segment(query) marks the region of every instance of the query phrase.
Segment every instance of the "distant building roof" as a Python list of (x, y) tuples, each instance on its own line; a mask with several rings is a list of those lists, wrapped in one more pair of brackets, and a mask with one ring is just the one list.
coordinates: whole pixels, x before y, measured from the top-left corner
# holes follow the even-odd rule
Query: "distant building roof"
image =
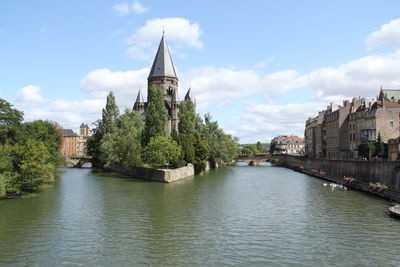
[(74, 133), (72, 129), (63, 129), (63, 136), (69, 137), (78, 136), (76, 133)]
[(378, 98), (380, 99), (378, 100), (384, 100), (384, 99), (392, 101), (400, 101), (400, 89), (382, 89), (382, 87)]

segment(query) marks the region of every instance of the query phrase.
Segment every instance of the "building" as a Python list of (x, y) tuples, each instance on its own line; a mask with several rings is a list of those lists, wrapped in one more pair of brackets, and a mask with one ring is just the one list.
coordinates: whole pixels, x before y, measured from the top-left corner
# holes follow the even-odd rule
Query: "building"
[(72, 129), (63, 129), (62, 145), (61, 150), (61, 154), (65, 157), (75, 156), (79, 155), (82, 156), (86, 154), (86, 141), (87, 139), (90, 135), (90, 130), (87, 124), (82, 123), (80, 127), (80, 135), (76, 134)]
[[(167, 132), (170, 133), (174, 129), (178, 130), (178, 126), (179, 120), (178, 115), (181, 102), (178, 96), (178, 80), (173, 62), (163, 33), (151, 70), (148, 77), (148, 93), (150, 88), (154, 86), (161, 87), (164, 92), (164, 100), (165, 106), (168, 112), (168, 121), (166, 127)], [(141, 114), (147, 115), (146, 114), (148, 102), (145, 102), (140, 90), (139, 90), (133, 109)], [(192, 100), (190, 87), (186, 94), (184, 101)]]
[(311, 157), (316, 158), (322, 158), (323, 148), (323, 142), (322, 137), (324, 136), (323, 133), (323, 128), (324, 114), (323, 112), (319, 112), (318, 116), (313, 118), (309, 118), (306, 122), (305, 133), (305, 153)]
[(80, 156), (86, 155), (86, 143), (87, 139), (90, 135), (90, 129), (88, 125), (83, 123), (82, 123), (80, 127), (80, 132), (79, 139), (77, 145), (77, 155), (82, 155)]
[(61, 152), (64, 157), (68, 157), (73, 155), (77, 155), (77, 152), (79, 137), (72, 129), (63, 129), (62, 146), (62, 150)]
[(399, 138), (391, 139), (388, 142), (388, 159), (393, 161), (398, 160), (400, 159), (400, 136)]
[(386, 89), (381, 89), (377, 100), (368, 100), (364, 98), (353, 98), (352, 101), (344, 101), (342, 106), (331, 104), (315, 118), (310, 118), (306, 121), (305, 132), (306, 153), (310, 157), (314, 158), (343, 159), (358, 158), (358, 147), (361, 143), (366, 141), (375, 142), (380, 134), (383, 142), (387, 144), (390, 139), (397, 139), (400, 135), (400, 90)]
[(304, 151), (305, 147), (304, 139), (296, 136), (286, 137), (288, 136), (278, 136), (280, 137), (275, 137), (271, 142), (271, 147), (272, 145), (275, 154), (280, 154), (299, 155), (304, 155)]

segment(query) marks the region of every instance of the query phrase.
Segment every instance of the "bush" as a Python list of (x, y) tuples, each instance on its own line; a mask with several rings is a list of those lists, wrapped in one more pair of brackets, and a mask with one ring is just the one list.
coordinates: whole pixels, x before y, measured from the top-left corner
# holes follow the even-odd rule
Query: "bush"
[(169, 136), (157, 136), (150, 139), (149, 144), (145, 148), (143, 152), (144, 161), (154, 167), (163, 167), (165, 166), (169, 168), (171, 164), (173, 165), (178, 163), (181, 152), (181, 150), (178, 144)]

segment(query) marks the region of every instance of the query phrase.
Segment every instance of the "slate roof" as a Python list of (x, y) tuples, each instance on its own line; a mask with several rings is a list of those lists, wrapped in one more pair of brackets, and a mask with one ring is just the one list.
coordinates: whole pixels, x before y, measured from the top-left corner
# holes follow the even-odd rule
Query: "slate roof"
[(179, 100), (179, 98), (177, 92), (179, 90), (175, 89), (173, 94), (172, 101), (174, 102), (178, 102)]
[(184, 99), (186, 100), (184, 101), (192, 100), (191, 89), (192, 88), (189, 88), (186, 94)]
[(142, 95), (141, 90), (139, 90), (138, 93), (135, 103), (144, 103), (144, 99)]
[(75, 133), (74, 133), (72, 129), (63, 129), (63, 136), (68, 136), (70, 137), (79, 136)]
[[(383, 95), (387, 100), (394, 101), (399, 101), (400, 99), (400, 90), (398, 89), (381, 89), (380, 95)], [(381, 98), (380, 100), (382, 100)]]
[(173, 63), (171, 57), (168, 47), (165, 40), (164, 33), (163, 35), (159, 45), (157, 53), (155, 58), (148, 78), (157, 77), (170, 77), (178, 79), (177, 78), (177, 77)]

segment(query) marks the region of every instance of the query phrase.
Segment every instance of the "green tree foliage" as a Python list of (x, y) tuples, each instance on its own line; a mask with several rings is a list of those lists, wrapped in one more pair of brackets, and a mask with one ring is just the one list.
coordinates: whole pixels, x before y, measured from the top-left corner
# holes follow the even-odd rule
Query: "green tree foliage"
[(15, 141), (15, 134), (19, 126), (23, 119), (23, 112), (17, 110), (12, 108), (12, 105), (5, 100), (1, 98), (0, 99), (0, 144), (4, 144), (7, 142), (11, 141), (11, 142)]
[(62, 157), (60, 151), (62, 140), (62, 130), (54, 126), (55, 125), (48, 121), (39, 120), (31, 122), (27, 122), (21, 125), (18, 131), (16, 136), (19, 144), (23, 144), (27, 142), (28, 139), (33, 139), (42, 142), (46, 147), (50, 155), (49, 161), (55, 165), (58, 165), (62, 163)]
[(162, 167), (166, 166), (168, 167), (175, 162), (179, 160), (179, 155), (180, 157), (181, 150), (178, 144), (169, 136), (157, 136), (151, 138), (148, 144), (144, 149), (143, 154), (145, 162), (149, 164), (154, 167)]
[(37, 190), (39, 185), (43, 182), (53, 181), (54, 177), (55, 166), (50, 163), (51, 156), (47, 148), (44, 143), (37, 140), (32, 139), (28, 139), (24, 145), (15, 145), (12, 151), (14, 168), (18, 174), (16, 181), (12, 181), (19, 185), (21, 190), (27, 192)]
[(94, 168), (98, 168), (102, 167), (102, 160), (101, 162), (102, 155), (100, 147), (103, 136), (102, 127), (102, 120), (97, 120), (94, 124), (96, 127), (92, 130), (92, 134), (91, 136), (87, 138), (86, 145), (86, 154), (92, 158), (92, 165)]
[(192, 101), (188, 101), (186, 102), (182, 102), (179, 108), (179, 112), (178, 114), (179, 120), (178, 129), (179, 133), (192, 135), (195, 131), (196, 116), (195, 109), (194, 105)]
[(7, 195), (12, 195), (37, 190), (40, 184), (44, 182), (50, 182), (54, 180), (56, 169), (61, 160), (60, 150), (62, 133), (54, 124), (47, 121), (40, 120), (31, 122), (22, 123), (23, 117), (23, 113), (11, 107), (13, 106), (3, 99), (0, 99), (0, 197)]
[(377, 141), (375, 143), (375, 148), (374, 155), (378, 157), (384, 157), (385, 153), (385, 147), (381, 137), (380, 131), (378, 134)]
[(141, 165), (142, 162), (141, 157), (141, 136), (144, 126), (144, 122), (143, 117), (136, 112), (126, 109), (124, 114), (118, 118), (117, 123), (117, 137), (116, 146), (118, 151), (119, 157), (119, 161), (123, 166), (127, 168), (133, 165)]
[(106, 107), (102, 110), (102, 129), (104, 134), (113, 133), (115, 132), (116, 124), (117, 117), (119, 116), (119, 109), (117, 105), (116, 104), (115, 98), (113, 92), (110, 92), (107, 97)]
[(262, 144), (259, 140), (256, 144), (257, 149), (258, 153), (263, 153), (264, 151), (264, 149)]
[(201, 137), (197, 132), (195, 132), (194, 137), (194, 147), (195, 159), (194, 163), (195, 173), (198, 174), (204, 171), (206, 167), (206, 161), (209, 156), (210, 150), (207, 142), (203, 139)]
[(202, 133), (203, 137), (208, 144), (210, 152), (209, 158), (213, 167), (220, 163), (225, 164), (230, 163), (237, 154), (238, 152), (238, 147), (237, 138), (232, 137), (231, 135), (225, 134), (223, 130), (219, 127), (217, 121), (212, 121), (211, 114), (205, 114), (205, 124), (202, 128)]
[(166, 131), (167, 115), (167, 111), (165, 107), (163, 95), (163, 89), (158, 87), (151, 87), (149, 91), (147, 111), (143, 136), (143, 143), (142, 141), (143, 146), (147, 146), (151, 138), (159, 136), (166, 136)]
[(259, 153), (259, 151), (256, 145), (254, 144), (247, 144), (249, 145), (245, 145), (241, 150), (241, 154), (249, 154), (251, 155)]
[(373, 142), (362, 142), (358, 147), (358, 155), (362, 157), (368, 158), (372, 157), (371, 156), (375, 151), (375, 146)]
[[(109, 120), (107, 116), (103, 116), (104, 120), (100, 120), (96, 122), (97, 127), (95, 128), (92, 136), (87, 139), (87, 154), (92, 157), (92, 166), (101, 168), (104, 167), (109, 168), (116, 164), (119, 164), (127, 168), (133, 165), (141, 165), (141, 136), (143, 131), (144, 123), (143, 116), (133, 111), (126, 109), (123, 114), (113, 119), (114, 122), (112, 127), (104, 127)], [(113, 110), (117, 110), (119, 108), (114, 106)], [(103, 112), (103, 114), (107, 114), (110, 112)], [(108, 128), (108, 132), (103, 131)], [(107, 110), (107, 105), (106, 107), (103, 111)]]

